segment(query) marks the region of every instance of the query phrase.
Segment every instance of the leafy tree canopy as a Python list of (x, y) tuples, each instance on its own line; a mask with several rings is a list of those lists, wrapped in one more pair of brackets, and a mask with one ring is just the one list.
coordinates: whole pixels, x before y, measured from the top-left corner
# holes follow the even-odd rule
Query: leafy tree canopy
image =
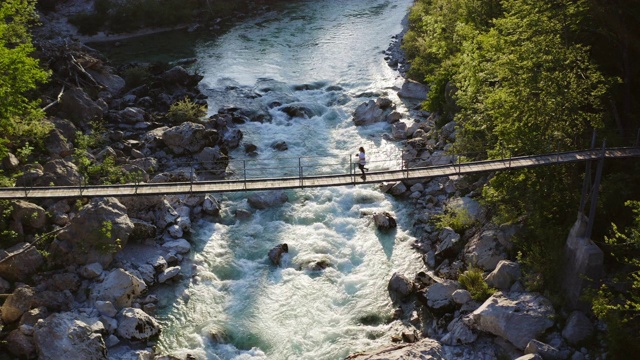
[(48, 72), (40, 68), (38, 61), (31, 56), (34, 50), (28, 25), (38, 19), (35, 10), (35, 0), (4, 0), (0, 5), (0, 16), (3, 20), (0, 24), (0, 133), (0, 155), (5, 154), (12, 141), (21, 136), (30, 136), (39, 131), (42, 127), (33, 125), (43, 118), (43, 114), (37, 107), (38, 103), (28, 97), (29, 92), (37, 88), (38, 84), (46, 82), (49, 76)]

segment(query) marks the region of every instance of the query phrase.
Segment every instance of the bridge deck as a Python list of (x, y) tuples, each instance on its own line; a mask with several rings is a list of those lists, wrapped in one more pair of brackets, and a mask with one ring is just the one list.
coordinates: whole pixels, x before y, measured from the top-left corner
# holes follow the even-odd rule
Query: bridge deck
[(588, 150), (560, 153), (527, 156), (505, 159), (469, 162), (419, 168), (395, 169), (367, 173), (366, 180), (362, 180), (359, 174), (339, 174), (319, 176), (269, 178), (213, 181), (201, 181), (170, 183), (147, 183), (116, 185), (71, 186), (31, 187), (22, 187), (0, 188), (0, 199), (85, 197), (110, 196), (114, 197), (190, 193), (205, 193), (266, 190), (295, 188), (322, 187), (388, 182), (411, 179), (424, 179), (436, 177), (458, 175), (551, 165), (600, 159), (601, 158), (623, 158), (640, 156), (640, 148), (614, 148), (603, 150)]

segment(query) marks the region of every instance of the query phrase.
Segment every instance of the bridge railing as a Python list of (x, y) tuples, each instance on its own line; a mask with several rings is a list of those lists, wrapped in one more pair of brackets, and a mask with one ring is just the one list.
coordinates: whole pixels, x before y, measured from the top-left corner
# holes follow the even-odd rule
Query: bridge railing
[[(316, 177), (344, 175), (359, 176), (361, 171), (357, 168), (358, 159), (356, 154), (343, 155), (335, 155), (323, 156), (285, 157), (264, 158), (226, 159), (211, 161), (172, 162), (170, 169), (156, 176), (161, 177), (165, 175), (165, 179), (151, 180), (141, 172), (131, 171), (129, 185), (136, 186), (136, 192), (139, 186), (152, 186), (170, 182), (178, 182), (190, 184), (206, 181), (249, 181), (261, 179), (296, 178), (302, 179)], [(371, 173), (379, 172), (400, 171), (419, 168), (457, 165), (460, 169), (465, 163), (473, 161), (477, 164), (477, 159), (482, 156), (480, 152), (470, 152), (462, 153), (451, 144), (446, 146), (444, 150), (437, 150), (430, 146), (403, 149), (391, 148), (379, 153), (374, 152), (368, 153), (368, 167)], [(545, 145), (547, 149), (546, 155), (555, 154), (558, 160), (563, 153), (579, 151), (578, 149), (568, 150), (551, 140), (546, 140)], [(38, 177), (38, 182), (27, 176), (16, 186), (25, 191), (25, 196), (36, 187), (46, 188)], [(500, 160), (510, 160), (533, 155), (519, 152), (505, 145), (500, 151)], [(65, 184), (66, 187), (78, 189), (81, 195), (84, 188), (90, 186), (86, 178), (80, 176), (73, 184)], [(587, 144), (581, 150), (603, 148), (595, 145), (599, 142), (594, 134), (590, 141), (582, 141)], [(640, 131), (626, 138), (635, 146), (640, 146)]]

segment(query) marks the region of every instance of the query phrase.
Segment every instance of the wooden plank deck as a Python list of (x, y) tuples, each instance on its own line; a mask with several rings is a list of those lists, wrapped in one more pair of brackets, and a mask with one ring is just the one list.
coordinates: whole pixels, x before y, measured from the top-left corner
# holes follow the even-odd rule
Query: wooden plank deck
[(27, 187), (0, 188), (0, 199), (53, 198), (111, 196), (117, 197), (193, 193), (205, 193), (266, 190), (298, 188), (340, 186), (397, 181), (411, 179), (422, 179), (438, 177), (534, 167), (601, 159), (604, 152), (604, 158), (617, 158), (640, 157), (640, 148), (615, 148), (603, 150), (586, 150), (562, 153), (537, 155), (514, 158), (461, 163), (420, 168), (394, 169), (367, 173), (366, 180), (361, 180), (359, 172), (352, 174), (337, 174), (320, 176), (267, 178), (238, 180), (204, 181), (173, 183), (147, 183), (116, 185)]

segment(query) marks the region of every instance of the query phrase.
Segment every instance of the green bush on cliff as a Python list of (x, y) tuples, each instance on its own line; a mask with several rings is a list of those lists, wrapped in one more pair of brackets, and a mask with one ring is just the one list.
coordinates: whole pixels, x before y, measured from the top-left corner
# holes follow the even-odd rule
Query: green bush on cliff
[(462, 273), (458, 278), (458, 280), (463, 287), (468, 290), (474, 300), (482, 302), (488, 298), (494, 293), (495, 293), (496, 289), (490, 288), (486, 282), (483, 277), (483, 270), (476, 268), (471, 268)]
[(611, 251), (611, 256), (615, 263), (615, 272), (607, 281), (611, 286), (603, 284), (592, 297), (592, 308), (596, 316), (606, 322), (609, 330), (608, 335), (610, 350), (615, 358), (624, 358), (628, 353), (640, 351), (640, 207), (640, 201), (628, 201), (624, 204), (631, 209), (634, 215), (633, 224), (620, 231), (616, 225), (612, 223), (611, 235), (605, 238), (608, 247)]
[(41, 84), (48, 80), (49, 72), (42, 69), (36, 59), (32, 57), (34, 48), (28, 26), (38, 19), (35, 9), (36, 0), (6, 0), (0, 3), (0, 68), (0, 134), (0, 158), (4, 157), (9, 150), (17, 148), (27, 139), (32, 139), (31, 143), (38, 143), (48, 132), (51, 126), (46, 126), (43, 121), (45, 115), (38, 106), (38, 102), (32, 92)]
[(185, 97), (183, 100), (178, 101), (171, 105), (167, 115), (167, 117), (170, 121), (174, 123), (179, 124), (186, 122), (200, 122), (201, 118), (206, 115), (206, 106), (200, 105)]

